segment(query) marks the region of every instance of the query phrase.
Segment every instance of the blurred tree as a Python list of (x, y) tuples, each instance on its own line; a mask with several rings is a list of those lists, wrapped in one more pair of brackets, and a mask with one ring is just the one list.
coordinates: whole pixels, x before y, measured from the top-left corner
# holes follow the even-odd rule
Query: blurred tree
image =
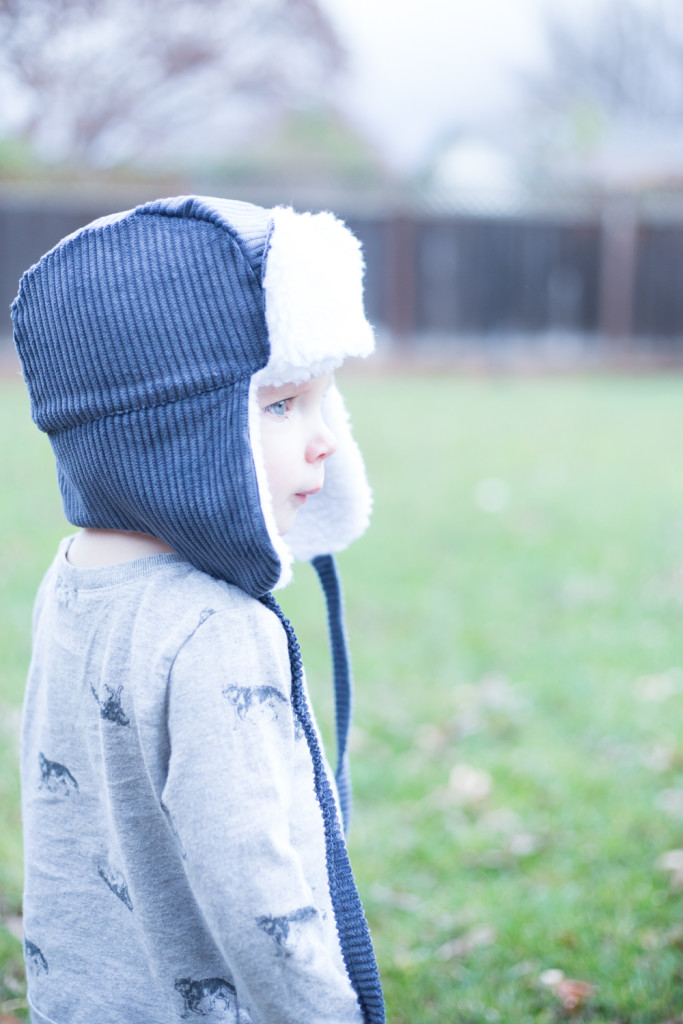
[(587, 21), (578, 17), (575, 11), (563, 16), (556, 11), (550, 13), (546, 23), (547, 63), (545, 71), (526, 77), (526, 93), (542, 109), (558, 111), (579, 104), (592, 109), (607, 119), (621, 116), (674, 121), (683, 115), (683, 25), (679, 0), (601, 0)]
[(304, 96), (321, 92), (342, 63), (343, 51), (334, 31), (315, 0), (0, 0), (0, 117), (16, 136), (27, 140), (43, 158), (104, 165), (168, 154), (175, 147), (187, 151), (225, 140), (260, 114), (274, 112)]
[(585, 9), (549, 10), (545, 25), (546, 58), (539, 71), (522, 74), (522, 94), (527, 117), (518, 128), (525, 141), (522, 161), (526, 177), (533, 185), (610, 188), (651, 183), (676, 173), (681, 158), (672, 147), (683, 112), (683, 20), (680, 16), (680, 0), (598, 0), (588, 13)]

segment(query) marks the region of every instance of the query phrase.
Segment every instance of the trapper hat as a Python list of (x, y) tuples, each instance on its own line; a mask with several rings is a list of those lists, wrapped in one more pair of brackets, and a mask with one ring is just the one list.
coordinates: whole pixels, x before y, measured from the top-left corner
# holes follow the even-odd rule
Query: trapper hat
[(23, 275), (12, 311), (15, 340), (31, 399), (32, 416), (53, 444), (66, 518), (76, 526), (137, 531), (160, 537), (195, 566), (258, 597), (289, 580), (293, 558), (308, 559), (340, 550), (364, 531), (372, 504), (360, 454), (352, 438), (343, 402), (335, 387), (329, 392), (324, 413), (339, 442), (337, 452), (326, 462), (326, 486), (300, 510), (293, 530), (283, 539), (276, 530), (260, 448), (255, 391), (261, 385), (299, 381), (337, 367), (347, 356), (367, 356), (373, 349), (373, 335), (362, 309), (363, 263), (359, 243), (347, 228), (329, 213), (299, 214), (288, 208), (265, 209), (245, 203), (190, 196), (157, 201), (97, 220), (64, 239)]

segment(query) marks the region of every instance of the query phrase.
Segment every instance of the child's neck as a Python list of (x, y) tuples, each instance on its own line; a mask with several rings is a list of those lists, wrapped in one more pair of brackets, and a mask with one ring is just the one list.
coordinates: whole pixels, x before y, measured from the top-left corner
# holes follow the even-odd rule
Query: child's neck
[(68, 549), (67, 558), (68, 562), (78, 568), (99, 568), (119, 564), (157, 554), (173, 552), (171, 548), (163, 541), (150, 535), (124, 531), (92, 529), (86, 528), (76, 535)]

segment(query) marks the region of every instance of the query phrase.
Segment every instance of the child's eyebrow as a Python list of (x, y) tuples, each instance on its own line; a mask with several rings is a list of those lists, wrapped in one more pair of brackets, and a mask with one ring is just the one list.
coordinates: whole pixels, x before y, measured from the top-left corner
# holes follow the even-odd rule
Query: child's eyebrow
[(310, 389), (310, 380), (298, 383), (286, 382), (280, 385), (267, 385), (258, 389), (259, 396), (265, 399), (272, 397), (273, 402), (279, 398), (293, 397)]
[(267, 385), (258, 389), (259, 398), (266, 401), (273, 402), (279, 399), (290, 397), (298, 393), (298, 386), (291, 384), (284, 384), (282, 385)]
[[(260, 402), (264, 402), (270, 404), (286, 398), (293, 398), (306, 393), (311, 390), (318, 379), (317, 375), (298, 382), (285, 382), (282, 384), (264, 385), (258, 389), (258, 397)], [(329, 382), (324, 394), (326, 394), (334, 383), (334, 377), (330, 374)]]

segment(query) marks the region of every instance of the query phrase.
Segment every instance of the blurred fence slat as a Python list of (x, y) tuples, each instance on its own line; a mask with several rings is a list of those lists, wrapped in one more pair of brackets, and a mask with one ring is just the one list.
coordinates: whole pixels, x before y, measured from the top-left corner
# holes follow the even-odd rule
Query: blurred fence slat
[[(345, 211), (343, 204), (333, 206), (364, 242), (366, 265), (366, 302), (369, 319), (405, 347), (424, 337), (477, 339), (483, 348), (491, 338), (503, 344), (506, 337), (531, 337), (549, 332), (566, 332), (608, 352), (639, 344), (670, 353), (683, 353), (683, 216), (650, 215), (632, 202), (610, 200), (599, 206), (560, 213), (549, 211), (478, 215), (470, 211), (449, 210), (439, 213), (416, 204), (398, 210), (365, 204)], [(36, 199), (0, 195), (0, 341), (10, 337), (9, 306), (15, 294), (21, 273), (66, 234), (95, 217), (122, 207), (119, 197), (106, 195), (81, 201), (71, 193), (67, 201), (56, 197)]]

